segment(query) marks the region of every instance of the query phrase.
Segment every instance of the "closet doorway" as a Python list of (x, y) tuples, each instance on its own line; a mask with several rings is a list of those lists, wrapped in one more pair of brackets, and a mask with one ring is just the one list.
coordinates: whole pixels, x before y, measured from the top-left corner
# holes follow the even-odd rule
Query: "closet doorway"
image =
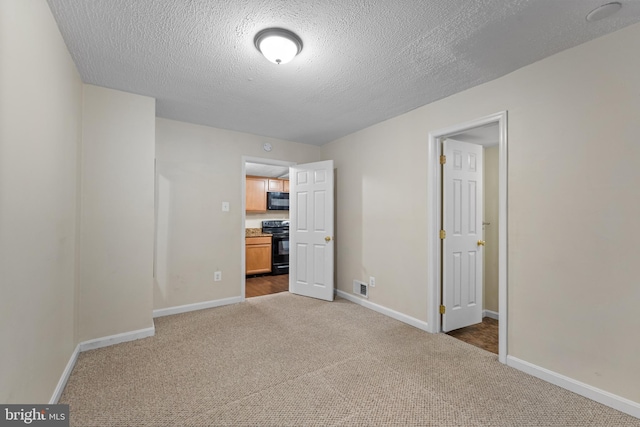
[(442, 193), (442, 229), (448, 233), (442, 241), (442, 299), (445, 313), (442, 317), (442, 330), (449, 335), (498, 355), (499, 342), (498, 275), (498, 248), (499, 244), (497, 228), (498, 222), (499, 130), (496, 122), (442, 138), (441, 152), (445, 155), (441, 169)]
[[(429, 274), (427, 284), (429, 299), (427, 310), (429, 329), (432, 333), (449, 332), (475, 324), (481, 324), (483, 317), (498, 321), (498, 360), (506, 364), (507, 351), (507, 111), (429, 133), (428, 160), (429, 175), (428, 188), (428, 250), (430, 254), (427, 261)], [(465, 223), (460, 215), (451, 216), (451, 207), (445, 199), (470, 200), (462, 194), (462, 189), (473, 187), (475, 183), (469, 182), (465, 185), (463, 176), (458, 177), (458, 187), (445, 188), (447, 184), (443, 175), (443, 166), (450, 162), (460, 171), (465, 162), (462, 149), (449, 153), (452, 158), (443, 158), (446, 154), (443, 146), (449, 138), (485, 146), (479, 141), (472, 141), (477, 133), (488, 132), (493, 134), (497, 129), (497, 165), (490, 168), (497, 173), (497, 219), (485, 220), (480, 196), (472, 203), (455, 211), (464, 213), (464, 209), (478, 210), (482, 222), (475, 222), (475, 227), (469, 227), (468, 237), (473, 237), (472, 246), (476, 249), (454, 247), (456, 239), (465, 234), (463, 228), (455, 226)], [(490, 248), (497, 251), (497, 276), (495, 272), (495, 262), (490, 266), (497, 278), (497, 312), (484, 302), (495, 302), (495, 297), (484, 295), (483, 282), (487, 280), (487, 288), (495, 286), (496, 278), (483, 279), (483, 263), (471, 261), (475, 255), (485, 254), (490, 231), (498, 234)], [(468, 156), (469, 165), (468, 172), (473, 172), (480, 166), (480, 153)], [(468, 317), (457, 319), (457, 312), (464, 305), (473, 307)], [(462, 279), (468, 277), (472, 272), (475, 279), (463, 284)], [(495, 145), (493, 141), (486, 144), (488, 149)], [(464, 259), (469, 261), (465, 268)]]

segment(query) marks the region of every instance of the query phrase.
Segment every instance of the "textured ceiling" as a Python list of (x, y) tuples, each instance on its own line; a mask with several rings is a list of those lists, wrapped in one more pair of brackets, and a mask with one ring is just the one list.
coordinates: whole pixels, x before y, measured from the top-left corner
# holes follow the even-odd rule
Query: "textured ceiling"
[(246, 175), (250, 175), (257, 176), (275, 178), (288, 178), (289, 171), (289, 167), (285, 166), (266, 164), (249, 162), (245, 162), (245, 171)]
[[(628, 25), (640, 21), (640, 0), (621, 0), (623, 8), (618, 14), (591, 24), (584, 17), (604, 0), (147, 0), (47, 0), (84, 82), (157, 98), (157, 116), (311, 144), (319, 145), (508, 73), (550, 55)], [(305, 43), (302, 52), (290, 64), (276, 65), (269, 62), (253, 46), (254, 35), (262, 29), (275, 26), (295, 31)]]

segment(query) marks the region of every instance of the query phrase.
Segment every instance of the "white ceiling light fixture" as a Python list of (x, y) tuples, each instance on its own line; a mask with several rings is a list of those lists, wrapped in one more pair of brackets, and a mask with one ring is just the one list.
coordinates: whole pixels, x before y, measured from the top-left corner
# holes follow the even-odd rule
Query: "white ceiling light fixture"
[(261, 31), (256, 34), (254, 41), (256, 48), (270, 61), (277, 64), (284, 64), (290, 62), (295, 56), (301, 52), (303, 44), (300, 38), (293, 32), (280, 28), (269, 28)]
[(607, 18), (617, 12), (622, 8), (622, 4), (619, 2), (612, 2), (600, 6), (592, 11), (585, 17), (588, 22), (592, 22)]

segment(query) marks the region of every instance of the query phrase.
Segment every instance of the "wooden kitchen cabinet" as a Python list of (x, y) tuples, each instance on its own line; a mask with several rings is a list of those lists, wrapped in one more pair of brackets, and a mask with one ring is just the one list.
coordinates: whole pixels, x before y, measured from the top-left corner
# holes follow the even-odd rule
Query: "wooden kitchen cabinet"
[(247, 212), (267, 212), (267, 194), (268, 178), (246, 176), (246, 204), (245, 208)]
[(272, 245), (271, 236), (262, 236), (258, 237), (246, 237), (246, 275), (271, 272), (272, 262)]
[(289, 185), (290, 181), (289, 180), (281, 179), (269, 179), (268, 188), (270, 189), (267, 191), (280, 192), (284, 192), (288, 193), (289, 191)]
[(271, 192), (283, 192), (284, 186), (283, 180), (279, 179), (269, 179), (268, 182), (268, 191)]
[(289, 180), (254, 176), (246, 176), (246, 212), (267, 212), (267, 192), (289, 192)]

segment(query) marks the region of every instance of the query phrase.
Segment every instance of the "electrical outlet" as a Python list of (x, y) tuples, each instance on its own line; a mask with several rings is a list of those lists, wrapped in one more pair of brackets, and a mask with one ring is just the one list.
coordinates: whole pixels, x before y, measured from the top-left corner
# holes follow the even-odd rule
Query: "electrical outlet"
[(371, 276), (370, 275), (369, 281), (369, 285), (370, 287), (374, 287), (376, 286), (375, 281), (375, 277)]
[(230, 208), (229, 202), (222, 202), (222, 211), (225, 212), (229, 212)]
[(221, 281), (222, 279), (222, 272), (220, 271), (216, 271), (214, 274), (214, 281)]

